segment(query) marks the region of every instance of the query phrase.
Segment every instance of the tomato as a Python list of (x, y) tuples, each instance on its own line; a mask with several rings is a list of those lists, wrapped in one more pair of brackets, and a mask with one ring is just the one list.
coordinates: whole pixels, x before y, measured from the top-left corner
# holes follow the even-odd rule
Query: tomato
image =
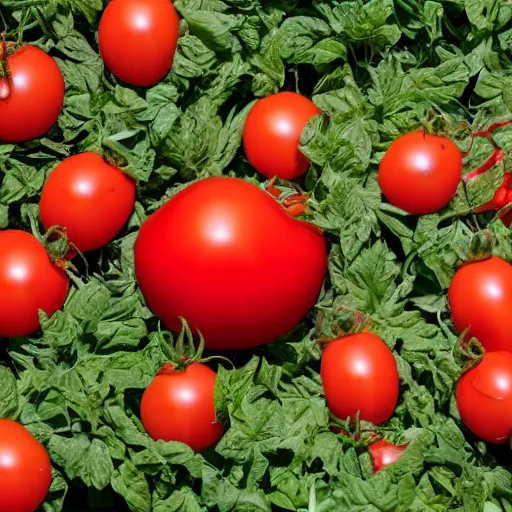
[(27, 45), (7, 57), (6, 62), (9, 75), (9, 94), (6, 99), (0, 99), (0, 140), (11, 143), (18, 143), (34, 139), (43, 135), (55, 124), (62, 109), (64, 99), (65, 87), (62, 75), (55, 61), (43, 51), (36, 47)]
[(69, 287), (69, 282), (65, 272), (52, 263), (43, 245), (29, 233), (15, 230), (0, 231), (0, 337), (26, 336), (39, 329), (38, 309), (42, 309), (49, 316), (62, 307), (65, 301)]
[(185, 317), (193, 329), (201, 330), (208, 348), (223, 349), (244, 349), (275, 341), (295, 327), (315, 303), (320, 291), (327, 268), (325, 237), (314, 226), (290, 217), (272, 197), (257, 186), (237, 178), (214, 177), (198, 181), (180, 192), (155, 213), (142, 225), (135, 246), (135, 273), (142, 292), (150, 308), (171, 330), (180, 331), (181, 325), (178, 316)]
[(216, 373), (204, 364), (200, 363), (193, 363), (182, 371), (174, 371), (170, 365), (165, 365), (145, 391), (142, 397), (140, 408), (141, 420), (147, 432), (154, 440), (177, 441), (187, 444), (195, 451), (201, 451), (216, 443), (221, 437), (223, 433), (223, 426), (216, 421), (214, 402), (214, 390)]
[(393, 413), (397, 403), (399, 388), (399, 378), (396, 364), (393, 354), (386, 344), (377, 335), (367, 332), (362, 332), (334, 340), (328, 344), (322, 354), (321, 367), (321, 377), (328, 406), (331, 412), (337, 417), (344, 420), (348, 417), (354, 418), (359, 410), (359, 419), (379, 424), (385, 422)]
[(291, 180), (303, 175), (309, 168), (310, 162), (299, 150), (300, 137), (305, 126), (310, 119), (322, 112), (310, 100), (298, 94), (291, 92), (282, 92), (258, 100), (249, 113), (243, 130), (243, 140), (246, 156), (253, 167), (268, 178), (276, 176), (282, 179)]
[(136, 189), (134, 180), (119, 169), (107, 163), (97, 153), (87, 152), (67, 158), (53, 170), (46, 182), (42, 192), (40, 207), (40, 217), (45, 229), (58, 225), (66, 228), (68, 239), (82, 252), (98, 249), (112, 241), (130, 217), (134, 207)]
[(448, 296), (453, 322), (456, 329), (460, 332), (469, 327), (468, 338), (475, 336), (487, 351), (507, 350), (512, 352), (512, 318), (510, 314), (512, 307), (512, 266), (501, 258), (492, 257), (485, 260), (465, 264), (457, 271), (450, 284)]
[[(485, 212), (495, 210), (499, 210), (512, 203), (512, 172), (508, 172), (504, 174), (504, 178), (502, 183), (495, 193), (494, 197), (488, 202), (474, 210), (475, 213)], [(499, 217), (508, 228), (512, 222), (512, 210), (508, 210)]]
[(50, 487), (52, 479), (52, 471), (49, 457), (44, 447), (32, 436), (30, 432), (17, 422), (7, 419), (0, 419), (0, 512), (34, 512), (45, 499)]
[(173, 5), (169, 0), (113, 0), (107, 6), (100, 21), (98, 33), (100, 53), (106, 65), (114, 75), (124, 82), (137, 86), (151, 86), (159, 82), (170, 71), (177, 45), (179, 18)]
[(512, 354), (508, 352), (498, 352), (485, 353), (481, 362), (475, 367), (463, 374), (457, 385), (456, 392), (457, 404), (462, 421), (474, 434), (485, 441), (498, 444), (505, 443), (512, 433)]
[(403, 454), (408, 445), (397, 446), (384, 440), (380, 440), (371, 444), (368, 448), (368, 450), (372, 458), (373, 473), (376, 473), (396, 462)]
[(391, 204), (411, 214), (422, 215), (435, 212), (447, 205), (455, 195), (461, 177), (462, 165), (462, 156), (456, 145), (448, 138), (427, 134), (422, 131), (416, 131), (400, 137), (392, 143), (384, 155), (379, 168), (378, 178), (380, 186), (384, 195)]

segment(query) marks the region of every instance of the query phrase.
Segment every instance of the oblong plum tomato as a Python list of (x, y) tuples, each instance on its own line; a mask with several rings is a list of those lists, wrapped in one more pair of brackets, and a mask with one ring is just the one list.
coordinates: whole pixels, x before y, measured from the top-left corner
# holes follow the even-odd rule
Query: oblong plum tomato
[(455, 195), (461, 177), (462, 165), (462, 156), (456, 145), (449, 138), (427, 134), (422, 131), (415, 131), (400, 137), (393, 142), (386, 152), (380, 164), (378, 176), (378, 180), (383, 193), (389, 203), (411, 214), (422, 215), (435, 212), (447, 205)]
[(479, 364), (462, 375), (457, 385), (456, 392), (457, 405), (462, 421), (475, 435), (486, 442), (498, 444), (504, 443), (509, 439), (512, 432), (512, 354), (508, 352), (498, 352), (485, 353)]
[(177, 47), (179, 18), (175, 9), (170, 0), (112, 0), (105, 9), (100, 22), (98, 33), (100, 53), (105, 64), (116, 77), (125, 82), (137, 86), (151, 86), (159, 82), (171, 69), (174, 56)]
[(55, 124), (62, 109), (65, 91), (65, 84), (61, 73), (54, 59), (38, 48), (28, 45), (22, 47), (7, 57), (6, 62), (9, 75), (9, 94), (6, 99), (0, 100), (0, 140), (12, 143), (18, 143), (34, 139), (43, 135)]
[(69, 288), (69, 280), (64, 271), (52, 263), (43, 245), (32, 235), (23, 231), (13, 230), (0, 231), (0, 337), (11, 337), (28, 335), (38, 330), (40, 326), (38, 314), (39, 309), (43, 310), (49, 316), (63, 307)]
[(245, 123), (243, 133), (243, 142), (246, 155), (251, 165), (259, 172), (269, 178), (276, 176), (282, 179), (291, 180), (303, 175), (309, 168), (310, 162), (302, 153), (299, 148), (300, 137), (305, 126), (310, 119), (316, 115), (321, 114), (321, 110), (310, 100), (299, 94), (291, 92), (281, 92), (258, 100), (252, 108)]
[(52, 479), (52, 472), (50, 459), (46, 450), (32, 435), (29, 431), (17, 422), (7, 419), (0, 419), (0, 510), (7, 512), (34, 512), (43, 502), (48, 493)]
[(388, 466), (392, 465), (394, 463), (402, 456), (408, 445), (407, 444), (399, 446), (395, 445), (384, 440), (379, 440), (369, 445), (368, 450), (371, 456), (372, 460), (373, 472), (376, 473)]
[(216, 443), (223, 434), (223, 427), (221, 423), (216, 422), (214, 400), (215, 372), (202, 363), (194, 363), (181, 371), (174, 370), (171, 365), (165, 365), (160, 371), (145, 391), (142, 397), (140, 409), (142, 423), (147, 432), (154, 440), (177, 441), (187, 444), (195, 451), (201, 451)]
[(512, 265), (500, 258), (494, 256), (480, 261), (467, 263), (457, 270), (449, 286), (448, 297), (454, 326), (460, 333), (469, 327), (467, 338), (475, 336), (487, 351), (512, 350), (512, 287)]
[(328, 407), (335, 416), (343, 420), (350, 416), (353, 420), (359, 410), (359, 419), (378, 424), (385, 422), (394, 412), (397, 402), (399, 390), (399, 378), (395, 360), (391, 351), (381, 338), (369, 332), (363, 332), (337, 339), (329, 343), (322, 353), (321, 368), (321, 378)]
[(207, 348), (228, 350), (250, 348), (275, 341), (296, 327), (314, 304), (319, 294), (327, 268), (326, 244), (323, 234), (314, 226), (290, 217), (276, 200), (257, 186), (237, 178), (215, 177), (195, 182), (174, 196), (142, 225), (134, 248), (136, 277), (148, 305), (170, 330), (180, 331), (179, 316), (186, 318), (192, 328), (202, 331)]
[(98, 249), (112, 241), (127, 221), (134, 208), (136, 188), (134, 180), (118, 168), (108, 163), (95, 152), (86, 152), (67, 158), (52, 171), (43, 188), (40, 204), (40, 217), (45, 229), (58, 225), (65, 228), (68, 239), (82, 252)]

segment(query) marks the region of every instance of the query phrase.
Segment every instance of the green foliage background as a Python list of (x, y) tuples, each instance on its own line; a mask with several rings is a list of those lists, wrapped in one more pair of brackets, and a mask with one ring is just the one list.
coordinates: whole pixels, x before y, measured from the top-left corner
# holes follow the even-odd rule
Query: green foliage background
[[(491, 199), (511, 161), (512, 127), (505, 127), (495, 134), (506, 161), (465, 189), (439, 214), (414, 218), (383, 203), (375, 174), (384, 151), (396, 137), (417, 127), (433, 112), (452, 130), (464, 120), (480, 129), (512, 115), (512, 3), (507, 0), (389, 0), (312, 2), (288, 0), (176, 0), (181, 19), (179, 47), (173, 69), (163, 82), (147, 90), (127, 87), (105, 71), (97, 47), (97, 22), (104, 6), (102, 0), (2, 0), (0, 8), (9, 36), (40, 46), (55, 57), (66, 79), (66, 104), (57, 124), (46, 137), (23, 145), (0, 145), (0, 228), (37, 229), (38, 199), (46, 175), (66, 156), (87, 150), (113, 152), (139, 183), (136, 209), (125, 231), (103, 251), (87, 255), (89, 267), (75, 283), (63, 311), (42, 320), (42, 332), (27, 339), (2, 340), (0, 376), (0, 415), (19, 419), (45, 444), (52, 458), (55, 479), (44, 510), (55, 512), (73, 507), (162, 512), (306, 510), (316, 512), (339, 510), (369, 512), (512, 511), (512, 480), (509, 447), (492, 448), (474, 439), (460, 423), (451, 393), (462, 368), (453, 351), (457, 338), (450, 325), (445, 292), (478, 223), (489, 226), (496, 239), (496, 253), (512, 261), (511, 232), (489, 216), (472, 217), (471, 210)], [(244, 121), (254, 99), (282, 90), (297, 90), (310, 97), (327, 114), (312, 121), (304, 131), (302, 148), (313, 164), (302, 185), (312, 196), (308, 218), (326, 230), (330, 242), (329, 279), (311, 316), (284, 340), (248, 353), (229, 354), (238, 369), (218, 368), (217, 408), (229, 427), (217, 447), (199, 455), (179, 443), (153, 442), (145, 433), (137, 416), (140, 395), (168, 355), (165, 339), (139, 293), (134, 279), (132, 247), (143, 219), (190, 181), (212, 175), (234, 175), (262, 181), (245, 160), (240, 140)], [(398, 463), (374, 476), (366, 447), (331, 432), (320, 380), (318, 336), (328, 336), (340, 306), (359, 309), (370, 316), (373, 330), (394, 350), (401, 378), (401, 394), (395, 415), (380, 431), (394, 442), (412, 442)], [(493, 150), (487, 141), (478, 139), (465, 163), (465, 172), (483, 162)], [(456, 140), (463, 151), (469, 148), (469, 137), (463, 131)], [(318, 334), (313, 326), (319, 314), (324, 319)]]

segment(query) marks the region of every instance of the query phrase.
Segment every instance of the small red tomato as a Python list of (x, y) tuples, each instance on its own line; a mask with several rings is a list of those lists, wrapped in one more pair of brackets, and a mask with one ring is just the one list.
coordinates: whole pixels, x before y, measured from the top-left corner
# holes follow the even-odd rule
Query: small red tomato
[(314, 226), (290, 217), (272, 197), (257, 186), (237, 178), (215, 177), (198, 181), (179, 192), (145, 222), (141, 228), (134, 248), (136, 278), (148, 305), (170, 330), (179, 331), (181, 327), (180, 316), (186, 318), (192, 328), (202, 331), (208, 349), (233, 350), (250, 348), (275, 341), (297, 326), (317, 300), (327, 269), (326, 239)]
[(179, 18), (173, 5), (169, 0), (112, 0), (106, 8), (100, 21), (98, 33), (100, 53), (106, 65), (114, 75), (124, 82), (137, 86), (151, 86), (159, 82), (171, 69), (174, 56), (177, 47)]
[(6, 62), (9, 75), (8, 94), (5, 99), (0, 99), (0, 140), (11, 143), (18, 143), (34, 139), (43, 135), (55, 124), (62, 109), (64, 99), (65, 87), (62, 75), (55, 61), (43, 51), (33, 46), (24, 46), (6, 58)]
[(310, 100), (298, 94), (291, 92), (282, 92), (258, 100), (249, 113), (243, 130), (243, 140), (246, 156), (253, 167), (268, 178), (276, 176), (285, 180), (292, 180), (302, 175), (308, 170), (310, 162), (299, 150), (300, 137), (305, 126), (310, 119), (316, 115), (321, 114), (321, 110)]
[(134, 207), (136, 187), (133, 179), (119, 169), (105, 162), (97, 153), (87, 152), (67, 158), (55, 168), (47, 180), (43, 189), (40, 204), (40, 217), (45, 229), (58, 225), (64, 227), (69, 240), (82, 252), (98, 249), (112, 241), (130, 217)]
[(416, 131), (400, 137), (392, 143), (386, 152), (379, 167), (378, 180), (383, 193), (387, 200), (393, 205), (411, 214), (422, 215), (435, 212), (447, 205), (455, 195), (461, 177), (462, 165), (462, 156), (456, 145), (448, 138), (427, 134), (422, 131)]
[[(495, 193), (494, 197), (488, 202), (474, 210), (475, 213), (485, 212), (495, 210), (499, 210), (512, 203), (512, 172), (508, 172), (504, 174), (504, 178), (502, 183)], [(512, 222), (512, 208), (499, 216), (505, 226), (509, 227)], [(501, 156), (504, 153), (499, 150), (494, 151), (500, 151)], [(499, 161), (503, 161), (503, 157), (502, 159)]]
[(0, 419), (0, 512), (33, 512), (43, 503), (51, 485), (52, 477), (52, 471), (49, 457), (44, 447), (32, 436), (30, 432), (17, 422), (7, 419)]
[(321, 377), (328, 406), (331, 412), (337, 417), (344, 420), (348, 417), (354, 418), (359, 410), (359, 419), (379, 424), (385, 422), (393, 413), (397, 403), (399, 388), (399, 379), (396, 363), (392, 353), (388, 346), (377, 336), (368, 331), (344, 337), (329, 343), (323, 352), (321, 364)]
[(512, 317), (510, 313), (512, 309), (512, 266), (502, 259), (494, 256), (485, 260), (465, 264), (457, 271), (450, 284), (448, 296), (453, 322), (457, 330), (461, 332), (469, 327), (467, 338), (475, 336), (487, 351), (512, 350)]
[(216, 443), (221, 437), (223, 433), (223, 425), (216, 422), (216, 418), (214, 402), (214, 390), (216, 373), (208, 367), (200, 363), (193, 363), (182, 371), (174, 371), (170, 365), (165, 365), (145, 391), (142, 397), (140, 408), (141, 420), (148, 434), (155, 440), (178, 441), (188, 445), (196, 452), (201, 451)]
[(0, 337), (11, 337), (28, 335), (38, 330), (40, 326), (38, 315), (39, 308), (50, 316), (63, 306), (69, 289), (69, 280), (64, 271), (52, 263), (43, 245), (32, 235), (23, 231), (12, 230), (0, 231)]
[(400, 458), (408, 445), (397, 446), (384, 440), (380, 440), (371, 444), (368, 449), (372, 459), (373, 472), (376, 473), (388, 466), (390, 466)]
[(491, 352), (484, 355), (482, 361), (475, 367), (463, 374), (458, 383), (456, 391), (456, 396), (459, 413), (464, 424), (477, 436), (483, 440), (491, 443), (500, 444), (505, 443), (509, 438), (512, 432), (512, 354), (508, 352)]

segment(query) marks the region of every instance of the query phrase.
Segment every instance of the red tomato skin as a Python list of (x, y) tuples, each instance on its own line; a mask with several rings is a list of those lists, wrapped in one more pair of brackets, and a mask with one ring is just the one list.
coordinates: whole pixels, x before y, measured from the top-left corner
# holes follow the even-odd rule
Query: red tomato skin
[(52, 171), (43, 188), (40, 204), (40, 217), (45, 229), (58, 225), (65, 227), (68, 238), (82, 252), (98, 249), (112, 241), (128, 220), (134, 208), (136, 189), (134, 180), (122, 171), (104, 161), (96, 152), (86, 152), (67, 158)]
[(439, 210), (448, 204), (454, 196), (461, 178), (462, 164), (462, 156), (456, 145), (448, 138), (427, 134), (422, 131), (415, 131), (400, 137), (393, 142), (386, 152), (379, 167), (378, 180), (382, 191), (389, 203), (411, 214), (418, 215), (430, 214)]
[(276, 176), (285, 180), (292, 180), (301, 176), (309, 169), (310, 162), (299, 150), (300, 137), (305, 126), (310, 119), (316, 115), (321, 114), (321, 110), (310, 100), (296, 93), (290, 92), (281, 92), (258, 100), (249, 113), (243, 130), (243, 142), (246, 155), (252, 166), (259, 172), (268, 178)]
[(227, 350), (250, 348), (275, 341), (297, 326), (317, 300), (327, 269), (327, 256), (324, 236), (310, 225), (290, 217), (272, 197), (253, 184), (237, 178), (214, 177), (196, 182), (180, 192), (148, 219), (141, 228), (135, 246), (135, 272), (141, 290), (150, 308), (172, 330), (179, 332), (181, 325), (177, 316), (185, 317), (193, 328), (202, 331), (208, 348)]
[(394, 412), (398, 398), (399, 388), (399, 379), (396, 363), (391, 351), (381, 338), (369, 332), (363, 332), (338, 339), (328, 344), (322, 354), (321, 367), (321, 376), (328, 407), (335, 416), (343, 420), (350, 416), (353, 420), (359, 410), (359, 419), (378, 424), (387, 421)]
[(23, 231), (13, 230), (0, 231), (0, 337), (26, 336), (40, 329), (38, 310), (43, 309), (49, 317), (63, 306), (69, 289), (69, 281), (64, 271), (52, 263), (42, 244), (30, 234)]
[(214, 390), (216, 373), (208, 367), (200, 363), (193, 363), (183, 371), (177, 371), (170, 373), (158, 374), (143, 394), (140, 407), (141, 420), (148, 434), (155, 440), (178, 441), (188, 445), (197, 453), (213, 445), (223, 436), (223, 424), (216, 422), (214, 402)]
[(130, 85), (145, 87), (154, 85), (167, 75), (171, 69), (177, 45), (179, 17), (172, 3), (168, 0), (113, 0), (107, 6), (100, 21), (98, 35), (100, 52), (105, 64), (116, 77)]
[(512, 354), (508, 352), (490, 352), (485, 354), (482, 361), (475, 367), (463, 374), (457, 385), (456, 392), (457, 404), (462, 421), (477, 437), (489, 443), (502, 444), (508, 440), (512, 432)]
[(501, 258), (494, 256), (485, 260), (465, 264), (457, 271), (450, 284), (448, 296), (453, 322), (457, 330), (461, 332), (470, 327), (467, 338), (475, 336), (487, 351), (512, 351), (512, 317), (510, 313), (512, 309), (512, 266)]
[(34, 512), (45, 499), (50, 487), (52, 479), (52, 473), (50, 459), (44, 447), (34, 438), (30, 432), (17, 422), (7, 419), (0, 419), (0, 512)]
[(373, 472), (376, 473), (396, 462), (403, 454), (408, 445), (397, 446), (384, 440), (380, 440), (369, 445), (368, 449), (372, 459)]
[(62, 109), (65, 91), (64, 79), (54, 59), (38, 48), (28, 45), (22, 47), (6, 59), (7, 65), (10, 75), (10, 94), (6, 99), (0, 100), (0, 140), (11, 143), (18, 143), (28, 141), (42, 136), (55, 124)]

